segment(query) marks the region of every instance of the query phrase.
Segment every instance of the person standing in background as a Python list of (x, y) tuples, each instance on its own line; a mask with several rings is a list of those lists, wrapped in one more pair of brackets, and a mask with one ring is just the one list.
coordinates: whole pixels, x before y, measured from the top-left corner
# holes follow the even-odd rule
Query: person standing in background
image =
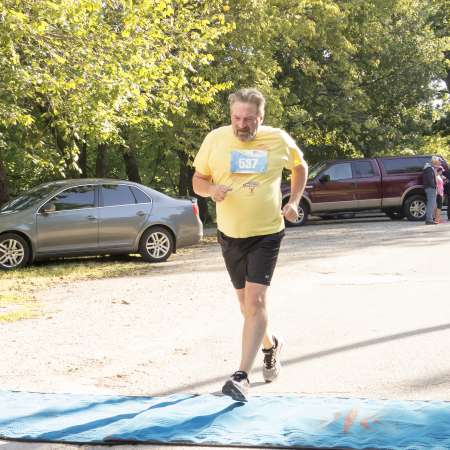
[(426, 163), (423, 170), (423, 182), (424, 188), (426, 195), (426, 214), (425, 225), (433, 225), (438, 223), (432, 218), (435, 211), (436, 205), (436, 174), (435, 169), (441, 165), (440, 158), (436, 156), (432, 156), (431, 163)]
[(441, 212), (443, 203), (444, 187), (443, 173), (443, 169), (440, 165), (436, 170), (436, 188), (437, 194), (436, 198), (435, 221), (438, 223), (442, 222), (441, 221)]
[(447, 208), (447, 218), (449, 222), (450, 220), (450, 170), (447, 164), (446, 169), (445, 167), (443, 171), (444, 183), (444, 198), (446, 198)]

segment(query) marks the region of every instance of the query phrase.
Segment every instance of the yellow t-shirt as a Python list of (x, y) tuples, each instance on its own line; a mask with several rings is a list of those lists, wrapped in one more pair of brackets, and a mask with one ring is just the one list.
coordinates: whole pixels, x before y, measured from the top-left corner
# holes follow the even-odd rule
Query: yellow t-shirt
[(197, 171), (206, 176), (211, 176), (213, 183), (227, 186), (233, 189), (227, 193), (225, 200), (216, 203), (218, 229), (228, 236), (235, 238), (242, 238), (276, 233), (284, 229), (284, 221), (281, 212), (281, 192), (280, 187), (283, 167), (290, 170), (303, 163), (303, 154), (289, 135), (285, 132), (279, 129), (266, 126), (260, 126), (254, 139), (247, 142), (240, 141), (234, 134), (231, 126), (224, 126), (209, 133), (204, 140), (194, 161), (194, 165)]

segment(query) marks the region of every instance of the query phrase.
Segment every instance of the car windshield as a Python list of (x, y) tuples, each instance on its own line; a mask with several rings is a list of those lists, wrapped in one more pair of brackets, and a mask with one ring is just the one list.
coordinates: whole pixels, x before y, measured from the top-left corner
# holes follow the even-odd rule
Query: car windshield
[(320, 172), (325, 168), (326, 164), (327, 163), (322, 162), (314, 164), (311, 168), (310, 168), (308, 176), (308, 180), (311, 180), (315, 178), (319, 172)]
[(29, 207), (38, 202), (45, 199), (48, 195), (55, 191), (56, 187), (54, 184), (50, 185), (45, 185), (39, 186), (29, 191), (7, 203), (0, 208), (0, 212), (19, 211), (24, 210)]

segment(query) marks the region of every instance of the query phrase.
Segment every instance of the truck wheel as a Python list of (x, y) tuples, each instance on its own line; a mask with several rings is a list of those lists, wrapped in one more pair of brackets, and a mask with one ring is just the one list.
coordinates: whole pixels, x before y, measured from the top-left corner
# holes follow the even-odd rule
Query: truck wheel
[[(285, 223), (286, 227), (296, 227), (304, 225), (307, 222), (309, 213), (309, 208), (307, 203), (303, 200), (299, 203), (298, 210), (298, 217), (297, 221), (292, 222), (285, 219)], [(287, 199), (283, 202), (283, 206), (287, 203)]]
[(412, 195), (405, 200), (404, 207), (404, 213), (406, 217), (409, 221), (419, 221), (424, 220), (426, 213), (426, 200), (424, 196), (420, 195)]
[(384, 211), (387, 216), (392, 220), (396, 221), (401, 220), (405, 218), (405, 214), (403, 211), (399, 210), (387, 210), (389, 211)]

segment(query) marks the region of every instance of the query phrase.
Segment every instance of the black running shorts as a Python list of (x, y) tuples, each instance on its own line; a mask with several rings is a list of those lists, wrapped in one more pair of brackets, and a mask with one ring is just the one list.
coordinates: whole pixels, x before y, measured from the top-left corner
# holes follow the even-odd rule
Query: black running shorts
[(246, 281), (269, 286), (274, 272), (282, 239), (284, 236), (284, 230), (277, 233), (266, 235), (243, 238), (230, 238), (218, 230), (218, 241), (221, 246), (222, 252), (227, 270), (229, 274), (233, 285), (235, 289), (244, 289)]
[(436, 200), (436, 205), (437, 209), (442, 209), (443, 203), (443, 196), (442, 196), (438, 194)]

